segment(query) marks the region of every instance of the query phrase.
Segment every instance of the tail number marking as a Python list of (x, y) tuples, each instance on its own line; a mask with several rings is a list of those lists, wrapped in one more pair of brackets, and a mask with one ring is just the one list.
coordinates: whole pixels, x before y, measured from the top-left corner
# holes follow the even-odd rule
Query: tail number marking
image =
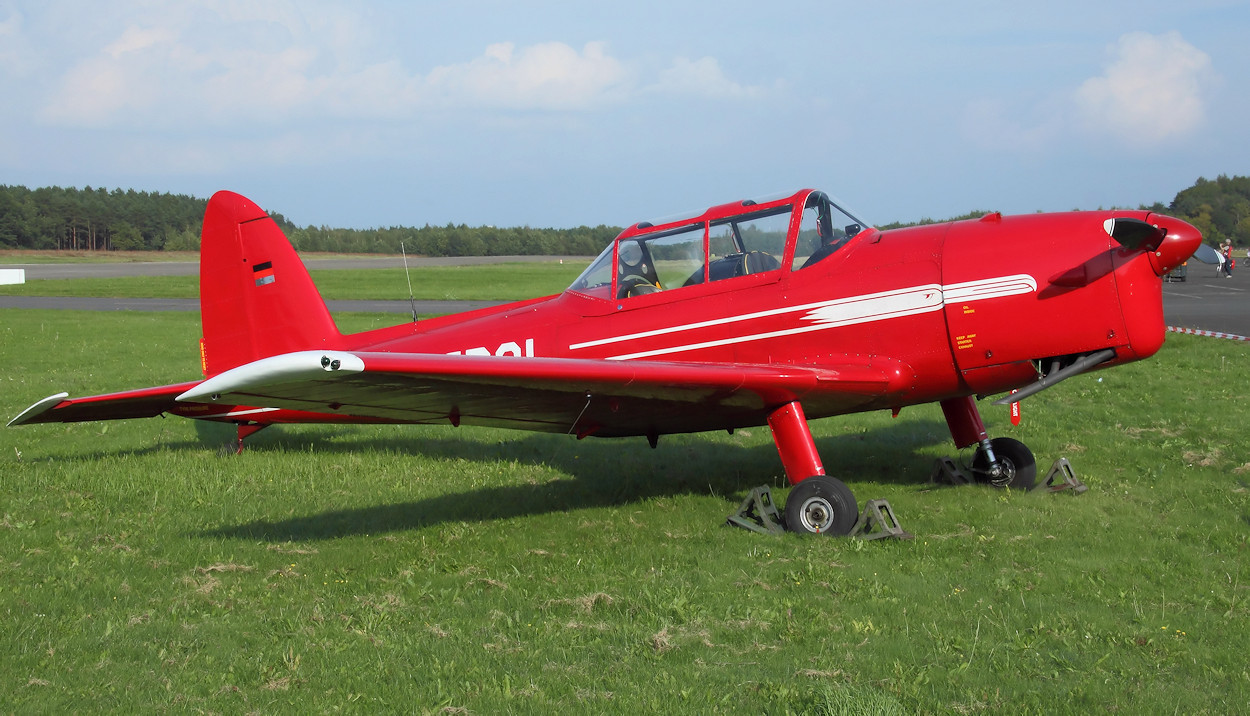
[(447, 355), (497, 356), (534, 357), (534, 339), (524, 339), (523, 346), (515, 342), (507, 342), (502, 344), (492, 352), (487, 347), (479, 347), (471, 348), (460, 351), (451, 351)]

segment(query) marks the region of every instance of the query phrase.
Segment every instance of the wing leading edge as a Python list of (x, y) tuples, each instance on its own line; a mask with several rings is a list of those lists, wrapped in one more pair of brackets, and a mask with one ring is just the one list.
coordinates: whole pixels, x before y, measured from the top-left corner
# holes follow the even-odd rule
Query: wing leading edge
[(381, 422), (474, 424), (583, 435), (620, 436), (702, 431), (762, 424), (772, 409), (802, 398), (810, 416), (827, 415), (876, 407), (913, 386), (914, 374), (906, 365), (889, 359), (852, 357), (819, 367), (742, 364), (706, 364), (665, 362), (321, 351), (300, 351), (257, 360), (205, 380), (72, 399), (64, 392), (39, 401), (11, 421), (8, 425), (153, 417), (167, 412), (192, 417), (207, 417), (195, 405), (259, 406), (297, 411), (260, 417), (265, 411), (248, 410), (248, 419), (260, 422)]
[(213, 402), (237, 405), (260, 405), (319, 413), (411, 423), (463, 423), (585, 435), (618, 436), (700, 431), (761, 424), (773, 408), (800, 399), (816, 407), (810, 414), (832, 414), (860, 409), (913, 387), (914, 373), (905, 365), (890, 359), (847, 357), (836, 365), (816, 367), (743, 364), (709, 364), (632, 361), (324, 351), (302, 351), (262, 359), (225, 372), (195, 385), (177, 396), (178, 401)]

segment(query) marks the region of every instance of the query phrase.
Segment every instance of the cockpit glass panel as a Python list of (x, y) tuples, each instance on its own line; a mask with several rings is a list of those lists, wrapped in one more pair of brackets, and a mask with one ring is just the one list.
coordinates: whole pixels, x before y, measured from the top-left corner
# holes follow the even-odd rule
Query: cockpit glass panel
[(601, 253), (582, 273), (569, 287), (569, 290), (609, 299), (613, 272), (613, 260), (615, 241), (606, 247)]
[[(599, 297), (620, 299), (730, 278), (778, 270), (786, 253), (792, 215), (796, 207), (790, 204), (762, 209), (755, 205), (765, 202), (742, 202), (743, 213), (706, 223), (701, 221), (676, 228), (622, 238), (607, 247), (570, 286), (569, 290)], [(791, 270), (798, 270), (815, 264), (832, 254), (868, 227), (823, 192), (814, 191), (807, 194), (802, 210)], [(634, 230), (649, 228), (646, 223), (637, 225)]]
[(779, 269), (781, 265), (779, 259), (784, 253), (792, 210), (792, 206), (783, 206), (759, 213), (735, 217), (713, 223), (709, 230), (709, 279), (713, 281)]
[(701, 280), (703, 274), (704, 254), (704, 224), (699, 224), (656, 235), (644, 236), (622, 240), (618, 251), (617, 274), (617, 299), (652, 293), (686, 285), (696, 276)]
[(799, 270), (815, 264), (833, 254), (867, 227), (863, 222), (843, 210), (822, 192), (812, 192), (805, 203), (792, 266), (792, 270)]

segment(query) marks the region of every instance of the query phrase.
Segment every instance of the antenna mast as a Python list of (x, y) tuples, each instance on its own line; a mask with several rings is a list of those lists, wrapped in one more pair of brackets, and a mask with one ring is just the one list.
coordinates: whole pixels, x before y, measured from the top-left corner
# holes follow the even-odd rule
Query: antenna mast
[(409, 272), (406, 257), (406, 253), (403, 242), (401, 240), (401, 255), (403, 256), (403, 260), (408, 287), (413, 322), (417, 323), (417, 314)]

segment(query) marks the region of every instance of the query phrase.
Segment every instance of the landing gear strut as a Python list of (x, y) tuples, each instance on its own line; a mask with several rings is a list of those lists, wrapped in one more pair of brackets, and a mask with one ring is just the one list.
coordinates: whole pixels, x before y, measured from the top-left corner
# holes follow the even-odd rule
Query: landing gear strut
[(1036, 466), (1035, 459), (1028, 447), (1018, 440), (1006, 437), (1001, 437), (985, 441), (978, 449), (973, 461), (973, 476), (979, 481), (987, 483), (995, 487), (1010, 487), (1014, 489), (1027, 490), (1032, 489), (1036, 480)]
[(1031, 452), (1021, 441), (1005, 437), (990, 439), (972, 396), (943, 400), (941, 406), (956, 447), (963, 448), (978, 445), (971, 470), (976, 480), (997, 487), (1008, 487), (1025, 490), (1031, 489), (1036, 481), (1036, 462)]
[(237, 438), (235, 454), (242, 454), (244, 450), (244, 442), (246, 438), (268, 426), (268, 424), (244, 423), (237, 424)]
[(793, 487), (785, 505), (785, 522), (787, 530), (798, 533), (846, 536), (853, 529), (859, 516), (857, 503), (853, 494), (843, 482), (826, 475), (800, 403), (796, 401), (776, 409), (769, 417), (769, 424), (788, 479)]

